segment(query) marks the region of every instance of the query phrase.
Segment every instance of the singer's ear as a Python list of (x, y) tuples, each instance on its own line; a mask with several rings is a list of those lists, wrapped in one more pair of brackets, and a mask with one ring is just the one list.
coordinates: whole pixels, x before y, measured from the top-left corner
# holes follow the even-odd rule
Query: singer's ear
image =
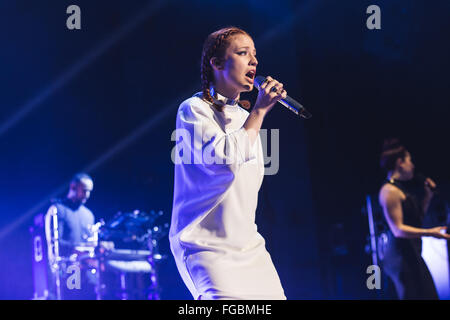
[(397, 158), (396, 161), (396, 168), (400, 167), (401, 165), (404, 161), (402, 158)]
[(223, 70), (223, 65), (221, 61), (216, 57), (212, 57), (210, 60), (210, 63), (213, 68), (213, 69), (218, 70)]

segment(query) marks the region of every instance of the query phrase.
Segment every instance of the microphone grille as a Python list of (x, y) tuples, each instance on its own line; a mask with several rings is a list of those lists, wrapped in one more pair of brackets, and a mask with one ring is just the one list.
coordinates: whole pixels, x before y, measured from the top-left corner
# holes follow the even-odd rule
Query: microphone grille
[(256, 76), (254, 82), (255, 86), (258, 90), (260, 89), (260, 85), (265, 81), (266, 77), (260, 76)]

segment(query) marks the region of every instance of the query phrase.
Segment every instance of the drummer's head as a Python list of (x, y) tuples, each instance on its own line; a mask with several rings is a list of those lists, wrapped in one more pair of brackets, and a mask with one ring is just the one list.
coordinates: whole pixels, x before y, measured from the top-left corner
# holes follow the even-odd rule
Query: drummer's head
[(69, 192), (67, 197), (74, 202), (78, 202), (84, 204), (88, 200), (93, 189), (93, 180), (88, 174), (84, 173), (77, 173), (73, 178), (70, 183)]

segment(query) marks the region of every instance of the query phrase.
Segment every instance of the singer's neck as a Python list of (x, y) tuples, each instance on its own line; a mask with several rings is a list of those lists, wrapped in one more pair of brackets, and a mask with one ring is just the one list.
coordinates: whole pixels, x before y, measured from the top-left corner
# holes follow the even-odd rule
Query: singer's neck
[(240, 92), (235, 89), (230, 87), (230, 86), (223, 82), (219, 80), (218, 79), (214, 85), (216, 92), (225, 97), (232, 100), (239, 100), (240, 96)]
[(400, 172), (396, 171), (390, 171), (387, 176), (387, 179), (391, 181), (396, 180), (401, 181), (405, 181), (410, 180), (402, 175)]

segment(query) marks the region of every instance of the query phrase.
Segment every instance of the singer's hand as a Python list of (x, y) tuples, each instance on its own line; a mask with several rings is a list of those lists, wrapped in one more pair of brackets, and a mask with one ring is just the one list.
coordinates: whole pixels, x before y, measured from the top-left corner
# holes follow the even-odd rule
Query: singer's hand
[(436, 238), (441, 239), (445, 239), (450, 240), (450, 234), (448, 234), (445, 232), (447, 229), (447, 227), (441, 226), (437, 227), (435, 227), (428, 230), (430, 231), (429, 235)]
[(424, 185), (426, 193), (426, 196), (431, 198), (434, 194), (433, 189), (437, 188), (436, 187), (436, 183), (430, 178), (426, 178), (425, 181)]
[[(257, 100), (254, 107), (247, 118), (247, 119), (243, 126), (247, 132), (252, 146), (255, 142), (258, 137), (259, 132), (266, 114), (271, 110), (274, 105), (278, 100), (286, 98), (287, 92), (283, 88), (283, 84), (275, 80), (269, 76), (263, 84), (261, 84)], [(273, 91), (272, 88), (276, 88)]]
[(265, 113), (269, 112), (273, 107), (278, 100), (286, 98), (287, 94), (286, 90), (283, 89), (283, 84), (272, 78), (273, 77), (267, 76), (265, 82), (261, 85), (257, 99), (255, 105), (255, 109), (256, 109)]

